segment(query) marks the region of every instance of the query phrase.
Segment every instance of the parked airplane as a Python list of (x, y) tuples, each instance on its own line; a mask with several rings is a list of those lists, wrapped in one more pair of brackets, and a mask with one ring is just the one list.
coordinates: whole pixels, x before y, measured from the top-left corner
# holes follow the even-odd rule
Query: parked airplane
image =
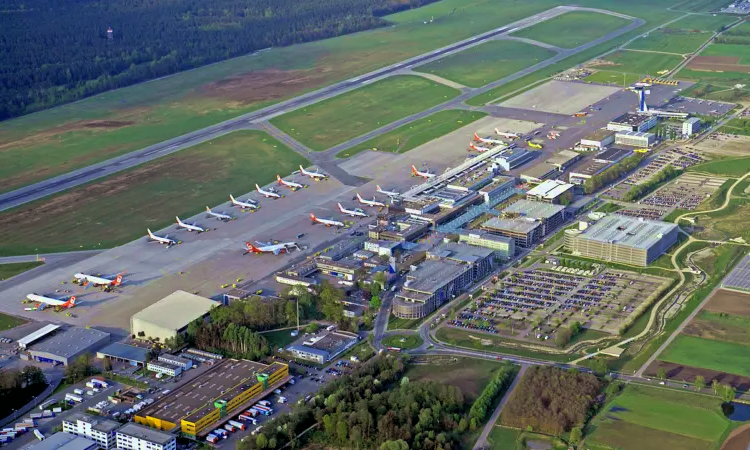
[(230, 221), (235, 219), (231, 216), (223, 213), (217, 212), (213, 212), (207, 205), (206, 209), (207, 213), (207, 218), (210, 217), (214, 217), (219, 220), (224, 221)]
[(477, 151), (478, 152), (483, 153), (490, 150), (491, 149), (486, 147), (476, 146), (472, 141), (469, 146), (471, 150)]
[(386, 204), (377, 201), (373, 199), (374, 200), (366, 200), (361, 197), (359, 193), (358, 192), (356, 196), (358, 200), (361, 204), (362, 204), (373, 207), (386, 207)]
[(316, 217), (314, 213), (310, 213), (310, 217), (313, 223), (320, 223), (327, 226), (327, 227), (334, 226), (339, 227), (343, 227), (346, 225), (342, 222), (330, 219), (321, 219)]
[(167, 249), (174, 245), (177, 245), (178, 243), (176, 240), (169, 238), (169, 234), (164, 237), (160, 237), (156, 235), (153, 234), (150, 229), (147, 229), (148, 235), (151, 241), (157, 242), (164, 245), (167, 245)]
[(436, 176), (435, 174), (428, 171), (424, 171), (424, 172), (417, 170), (415, 166), (413, 165), (411, 166), (412, 172), (412, 176), (418, 176), (422, 177), (426, 179), (432, 178)]
[(376, 185), (376, 192), (386, 195), (390, 197), (395, 197), (399, 195), (400, 194), (396, 191), (392, 191), (384, 190), (378, 185)]
[(345, 208), (340, 204), (342, 203), (338, 203), (338, 206), (341, 213), (348, 215), (352, 217), (367, 217), (367, 215), (364, 211), (359, 208), (356, 208), (352, 210), (349, 210)]
[(236, 200), (230, 193), (230, 199), (232, 206), (237, 206), (241, 208), (242, 209), (247, 209), (256, 210), (260, 208), (261, 207), (256, 204), (251, 200), (246, 201), (242, 201)]
[(256, 183), (256, 188), (259, 193), (264, 196), (268, 198), (278, 199), (282, 197), (281, 195), (275, 192), (268, 190), (264, 190), (259, 187)]
[(298, 189), (304, 188), (305, 186), (301, 184), (289, 181), (287, 181), (283, 179), (277, 174), (277, 180), (280, 185), (283, 185), (288, 187), (295, 191)]
[(176, 219), (178, 228), (183, 228), (190, 232), (193, 231), (200, 233), (207, 231), (207, 229), (201, 227), (195, 224), (189, 224), (182, 222), (176, 215)]
[(328, 178), (328, 175), (317, 172), (310, 172), (306, 171), (300, 164), (300, 173), (304, 175), (312, 178), (316, 180), (320, 179), (324, 179)]
[(254, 245), (248, 241), (246, 244), (246, 250), (244, 254), (251, 253), (259, 254), (266, 253), (272, 253), (275, 255), (282, 253), (287, 253), (293, 248), (300, 250), (295, 242), (279, 243), (280, 244), (263, 243), (256, 241), (259, 246)]
[[(34, 302), (38, 302), (46, 305), (64, 308), (71, 308), (75, 306), (76, 296), (71, 296), (65, 300), (52, 298), (40, 295), (34, 294), (27, 295), (27, 299)], [(41, 304), (34, 308), (25, 308), (25, 310), (31, 311), (40, 309)]]
[(82, 273), (77, 273), (73, 275), (79, 282), (83, 284), (92, 285), (96, 287), (102, 286), (107, 288), (120, 286), (122, 284), (123, 274), (121, 273), (116, 276), (113, 280), (97, 276), (89, 275)]
[(499, 131), (496, 127), (495, 130), (495, 132), (497, 135), (512, 139), (515, 139), (519, 137), (519, 135), (514, 133), (504, 132)]
[(489, 138), (482, 138), (477, 135), (477, 133), (474, 133), (474, 139), (478, 141), (484, 143), (492, 144), (501, 145), (505, 144), (505, 142), (500, 140), (497, 140)]

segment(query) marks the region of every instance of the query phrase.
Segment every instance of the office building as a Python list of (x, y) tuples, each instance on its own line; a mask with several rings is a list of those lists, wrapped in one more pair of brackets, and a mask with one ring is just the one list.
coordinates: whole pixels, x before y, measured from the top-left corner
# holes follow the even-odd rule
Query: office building
[(134, 450), (176, 450), (176, 437), (172, 434), (150, 428), (133, 423), (128, 423), (116, 431), (117, 449)]
[(696, 133), (700, 130), (701, 124), (701, 120), (695, 117), (693, 118), (689, 118), (685, 120), (682, 124), (682, 137), (689, 137)]
[(644, 132), (626, 131), (628, 132), (619, 132), (616, 134), (615, 141), (616, 144), (625, 145), (635, 147), (647, 148), (656, 142), (656, 134)]
[(290, 351), (295, 357), (311, 361), (320, 364), (324, 364), (330, 361), (357, 343), (358, 339), (356, 335), (347, 334), (339, 332), (330, 332), (310, 337), (299, 344), (292, 344), (285, 349)]
[[(647, 131), (655, 126), (658, 119), (656, 115), (651, 115), (632, 113), (626, 113), (609, 122), (606, 129), (617, 132), (626, 132), (628, 131), (643, 132)], [(615, 137), (615, 143), (617, 142)]]
[(547, 179), (556, 177), (560, 173), (558, 166), (545, 162), (541, 162), (525, 170), (520, 174), (520, 178), (524, 181), (530, 183), (540, 183)]
[(158, 361), (150, 361), (147, 365), (147, 370), (158, 373), (168, 376), (172, 377), (177, 376), (181, 374), (183, 369), (179, 366), (171, 364), (166, 362)]
[(168, 354), (162, 354), (158, 356), (158, 361), (167, 363), (181, 368), (184, 370), (190, 369), (192, 367), (193, 361), (189, 359), (174, 355)]
[(100, 417), (93, 416), (82, 413), (73, 413), (62, 419), (62, 431), (70, 434), (88, 439), (97, 443), (100, 449), (108, 450), (116, 447), (116, 430), (122, 425), (118, 422)]
[(581, 139), (580, 144), (583, 147), (594, 149), (603, 149), (614, 142), (614, 138), (615, 132), (610, 130), (604, 129), (599, 129)]
[(558, 180), (547, 180), (528, 191), (526, 196), (527, 200), (531, 200), (545, 203), (558, 204), (568, 204), (572, 199), (574, 185)]

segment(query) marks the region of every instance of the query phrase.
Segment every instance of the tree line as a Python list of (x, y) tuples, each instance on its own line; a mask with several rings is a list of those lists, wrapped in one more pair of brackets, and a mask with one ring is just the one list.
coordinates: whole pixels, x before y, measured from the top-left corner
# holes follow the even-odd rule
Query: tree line
[(663, 184), (679, 176), (682, 172), (682, 171), (668, 164), (667, 166), (652, 177), (652, 178), (645, 182), (634, 186), (626, 192), (623, 198), (626, 201), (630, 202), (638, 200), (654, 191)]
[(163, 1), (141, 0), (6, 0), (0, 7), (0, 97), (0, 120), (25, 114), (80, 99), (109, 90), (156, 78), (267, 48), (323, 39), (387, 25), (384, 15), (429, 3), (436, 0), (177, 0)]
[(637, 168), (640, 163), (644, 158), (644, 154), (636, 153), (615, 164), (598, 175), (593, 176), (584, 182), (584, 191), (587, 195), (595, 192), (603, 186), (604, 186), (619, 179), (631, 171)]
[(11, 413), (13, 409), (18, 409), (30, 401), (46, 387), (47, 383), (46, 377), (40, 368), (33, 366), (26, 366), (22, 369), (6, 369), (0, 372), (0, 418), (4, 417)]

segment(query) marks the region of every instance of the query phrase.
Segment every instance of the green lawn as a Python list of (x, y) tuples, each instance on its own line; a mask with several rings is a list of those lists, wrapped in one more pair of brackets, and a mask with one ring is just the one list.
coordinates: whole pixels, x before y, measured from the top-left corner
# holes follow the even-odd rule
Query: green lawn
[(424, 341), (418, 334), (396, 334), (387, 336), (382, 340), (382, 345), (386, 347), (393, 347), (403, 349), (413, 349), (418, 347), (422, 345)]
[(44, 264), (44, 261), (35, 261), (33, 262), (16, 263), (8, 264), (0, 264), (0, 281), (5, 280), (24, 272)]
[(746, 119), (734, 118), (729, 120), (726, 124), (721, 126), (718, 131), (729, 134), (742, 135), (750, 136), (750, 120)]
[(0, 331), (3, 331), (14, 328), (27, 322), (26, 320), (18, 317), (9, 315), (4, 313), (0, 313)]
[(704, 56), (716, 56), (739, 57), (739, 64), (744, 65), (750, 65), (750, 46), (744, 45), (739, 45), (716, 43), (712, 43), (699, 55)]
[(336, 156), (341, 159), (352, 156), (366, 150), (373, 150), (397, 153), (403, 153), (454, 131), (486, 116), (484, 112), (460, 110), (444, 110), (404, 125), (363, 143), (341, 151)]
[(707, 339), (746, 345), (750, 342), (750, 319), (743, 316), (719, 313), (703, 310), (686, 327), (683, 331), (684, 335), (692, 336)]
[(717, 15), (715, 16), (706, 14), (702, 15), (690, 15), (673, 22), (663, 28), (671, 29), (688, 30), (697, 30), (709, 32), (718, 32), (722, 27), (736, 22), (738, 18), (732, 15)]
[(497, 370), (505, 365), (501, 362), (489, 360), (450, 356), (430, 356), (428, 357), (419, 357), (418, 364), (412, 362), (404, 375), (411, 381), (433, 381), (448, 385), (459, 387), (466, 398), (471, 402), (479, 395)]
[(611, 213), (615, 212), (624, 208), (625, 207), (621, 205), (616, 203), (609, 202), (602, 205), (595, 210), (596, 212)]
[[(516, 347), (512, 341), (493, 335), (449, 327), (443, 326), (437, 330), (436, 335), (437, 339), (450, 345), (460, 347), (492, 353), (499, 353), (541, 359), (560, 362), (567, 362), (575, 358), (573, 355), (539, 352)], [(483, 345), (483, 341), (489, 341), (492, 345)]]
[(423, 66), (417, 67), (418, 71), (437, 75), (469, 87), (480, 87), (505, 77), (554, 56), (555, 52), (533, 45), (515, 41), (498, 40), (487, 42)]
[(634, 41), (627, 47), (628, 49), (645, 50), (679, 54), (683, 54), (692, 53), (696, 51), (707, 41), (712, 37), (713, 33), (709, 32), (695, 32), (684, 30), (677, 30), (671, 29), (662, 29), (651, 32), (648, 36), (640, 38)]
[(272, 119), (271, 123), (313, 150), (322, 151), (402, 118), (447, 101), (459, 95), (460, 91), (418, 76), (408, 75), (387, 78), (332, 98), (288, 113)]
[(404, 319), (400, 318), (390, 315), (387, 326), (387, 330), (415, 330), (423, 323), (426, 318), (414, 319)]
[(719, 10), (733, 1), (733, 0), (688, 0), (681, 2), (679, 1), (673, 5), (674, 9), (679, 11), (700, 12), (718, 11)]
[(258, 131), (237, 131), (213, 140), (71, 190), (0, 213), (0, 255), (16, 255), (111, 247), (125, 243), (144, 235), (147, 227), (157, 230), (172, 223), (174, 216), (188, 217), (201, 211), (207, 205), (214, 205), (227, 201), (229, 193), (242, 194), (253, 190), (255, 183), (262, 185), (272, 181), (277, 173), (289, 173), (308, 161), (265, 133)]
[(295, 337), (290, 334), (294, 330), (288, 329), (290, 330), (283, 330), (266, 332), (261, 334), (267, 341), (270, 349), (275, 352), (279, 348), (283, 348), (295, 341), (299, 336)]
[(510, 428), (501, 426), (494, 426), (488, 438), (488, 442), (492, 450), (516, 450), (517, 448), (516, 443), (521, 434), (520, 430)]
[(750, 376), (750, 346), (727, 342), (704, 339), (691, 336), (679, 335), (672, 343), (660, 356), (659, 359), (669, 362), (745, 376)]
[(714, 174), (728, 176), (738, 178), (750, 171), (750, 157), (743, 157), (741, 158), (729, 158), (711, 162), (695, 165), (688, 168), (688, 171)]
[(683, 59), (681, 56), (656, 53), (648, 53), (632, 51), (618, 51), (605, 57), (604, 60), (614, 62), (615, 66), (600, 66), (604, 69), (612, 71), (623, 72), (641, 75), (646, 74), (656, 76), (660, 71), (671, 70), (675, 68)]
[(642, 78), (640, 75), (635, 74), (611, 71), (604, 70), (600, 70), (583, 79), (587, 82), (605, 84), (612, 84), (624, 87), (628, 87), (637, 82)]
[(611, 32), (628, 25), (631, 21), (614, 16), (592, 12), (585, 12), (575, 11), (564, 14), (537, 24), (514, 33), (512, 35), (539, 41), (564, 48), (574, 48), (599, 38)]

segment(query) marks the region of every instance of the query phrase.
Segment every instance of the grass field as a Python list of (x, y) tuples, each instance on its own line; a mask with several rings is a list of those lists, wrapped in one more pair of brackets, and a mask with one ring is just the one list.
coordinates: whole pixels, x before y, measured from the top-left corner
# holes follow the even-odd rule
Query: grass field
[(717, 43), (711, 43), (699, 56), (718, 56), (739, 57), (740, 59), (738, 64), (745, 65), (750, 64), (750, 50), (749, 46)]
[[(451, 345), (489, 352), (496, 352), (500, 353), (561, 362), (567, 362), (575, 358), (571, 355), (537, 352), (520, 348), (514, 346), (514, 342), (492, 335), (448, 327), (442, 327), (437, 330), (436, 335), (438, 339)], [(483, 341), (491, 343), (491, 345), (483, 345)]]
[(718, 398), (697, 394), (632, 385), (627, 386), (622, 394), (609, 404), (608, 408), (597, 416), (592, 423), (592, 432), (587, 439), (587, 443), (608, 445), (623, 450), (653, 450), (669, 448), (692, 450), (700, 450), (712, 448), (712, 444), (719, 441), (731, 423), (722, 415)]
[(750, 172), (750, 157), (744, 157), (742, 158), (729, 158), (711, 162), (695, 165), (688, 168), (688, 171), (694, 172), (707, 173), (718, 175), (723, 175), (738, 178)]
[(732, 0), (687, 0), (685, 1), (676, 3), (673, 8), (678, 11), (701, 12), (717, 11), (732, 2)]
[(303, 144), (316, 151), (321, 151), (388, 124), (394, 121), (447, 101), (459, 95), (460, 91), (421, 77), (420, 76), (394, 76), (315, 104), (279, 116), (271, 120), (273, 124)]
[(603, 71), (598, 71), (590, 75), (583, 80), (593, 83), (608, 84), (612, 84), (625, 87), (630, 86), (642, 78), (640, 75), (613, 71), (601, 70)]
[(502, 363), (489, 360), (449, 356), (420, 357), (419, 364), (412, 363), (404, 375), (411, 381), (433, 381), (448, 385), (459, 387), (469, 402), (473, 401), (480, 394), (495, 372), (501, 367)]
[(9, 315), (4, 313), (0, 313), (0, 331), (8, 330), (9, 329), (14, 328), (27, 322), (27, 321), (21, 318)]
[[(16, 255), (98, 248), (108, 248), (128, 242), (143, 235), (147, 226), (155, 231), (171, 223), (176, 215), (188, 217), (198, 212), (207, 205), (214, 205), (226, 201), (229, 193), (243, 193), (251, 191), (256, 183), (263, 185), (273, 180), (276, 173), (290, 173), (300, 164), (308, 164), (306, 160), (262, 131), (237, 131), (216, 139), (128, 170), (47, 198), (0, 213), (0, 255)], [(248, 166), (253, 168), (253, 176), (248, 173)]]
[(566, 13), (511, 34), (511, 35), (532, 39), (563, 48), (574, 48), (599, 38), (611, 32), (628, 25), (630, 21), (615, 16), (591, 12), (584, 12), (576, 11)]
[(437, 75), (469, 87), (481, 87), (491, 82), (505, 77), (554, 56), (555, 52), (533, 45), (514, 41), (496, 40), (487, 42), (423, 66), (417, 67), (418, 71)]
[(687, 30), (698, 30), (708, 32), (717, 32), (724, 26), (732, 24), (738, 20), (737, 16), (729, 15), (690, 15), (671, 23), (663, 28)]
[(659, 357), (660, 360), (679, 364), (708, 369), (745, 376), (750, 376), (750, 346), (733, 343), (698, 338), (693, 336), (679, 335), (672, 343)]
[(397, 153), (403, 153), (435, 139), (448, 134), (486, 116), (484, 112), (460, 110), (445, 110), (404, 125), (363, 143), (341, 151), (336, 156), (340, 158), (345, 158), (359, 153), (366, 150), (373, 150)]
[(750, 342), (750, 318), (732, 314), (719, 313), (703, 310), (685, 328), (682, 333), (685, 335), (699, 338), (746, 345)]
[(5, 280), (24, 272), (44, 264), (44, 261), (35, 261), (33, 262), (16, 263), (8, 264), (0, 264), (0, 281)]
[(746, 198), (733, 198), (724, 210), (697, 215), (694, 236), (701, 239), (716, 240), (723, 240), (741, 237), (750, 243), (750, 227), (747, 226), (750, 220), (750, 200)]
[(684, 30), (676, 30), (670, 29), (652, 31), (648, 36), (640, 38), (634, 41), (627, 47), (628, 49), (645, 50), (679, 54), (684, 54), (696, 52), (706, 41), (712, 37), (713, 33), (709, 32), (692, 32)]
[(404, 349), (413, 349), (418, 347), (422, 345), (424, 341), (418, 334), (396, 334), (387, 336), (382, 340), (382, 345), (386, 347), (392, 347)]
[(492, 450), (516, 450), (517, 448), (516, 444), (522, 432), (519, 430), (501, 426), (494, 426), (488, 438), (488, 442)]
[(724, 133), (738, 135), (750, 136), (750, 122), (748, 119), (734, 118), (731, 119), (719, 128), (718, 131)]
[(260, 334), (267, 340), (269, 348), (273, 351), (275, 351), (279, 348), (283, 348), (290, 344), (298, 338), (291, 335), (292, 330), (281, 330), (277, 331), (272, 331), (265, 333)]
[(657, 75), (657, 72), (665, 70), (673, 70), (683, 59), (681, 56), (656, 53), (649, 53), (630, 51), (618, 51), (605, 57), (604, 60), (614, 63), (614, 65), (599, 66), (603, 69), (613, 71), (643, 75), (647, 74), (652, 75)]

